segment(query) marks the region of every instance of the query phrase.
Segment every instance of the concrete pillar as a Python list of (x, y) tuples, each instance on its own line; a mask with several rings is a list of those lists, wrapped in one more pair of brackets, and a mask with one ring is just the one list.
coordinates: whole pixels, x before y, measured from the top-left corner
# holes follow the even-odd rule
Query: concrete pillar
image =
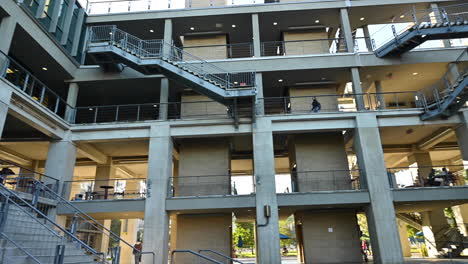
[[(115, 185), (114, 181), (116, 169), (112, 164), (112, 159), (108, 157), (108, 160), (106, 164), (98, 164), (96, 168), (95, 182), (94, 191), (98, 192), (102, 194), (104, 190), (101, 186), (113, 186)], [(112, 194), (112, 190), (109, 190), (109, 196), (113, 195)]]
[(52, 6), (50, 6), (50, 8), (52, 11), (50, 14), (51, 20), (48, 31), (53, 33), (57, 30), (56, 29), (61, 11), (62, 3), (63, 5), (63, 0), (54, 0)]
[[(272, 128), (270, 120), (262, 117), (257, 117), (256, 121), (253, 125), (253, 139), (254, 161), (254, 167), (256, 183), (256, 213), (257, 235), (257, 263), (281, 264), (278, 222), (278, 209), (276, 193), (275, 178), (275, 169), (274, 152)], [(265, 217), (265, 206), (269, 206), (271, 213), (270, 217)]]
[(372, 40), (370, 34), (368, 25), (364, 25), (366, 26), (363, 26), (363, 31), (365, 39), (366, 47), (367, 47), (368, 51), (373, 51)]
[(72, 45), (71, 54), (72, 56), (76, 56), (78, 54), (78, 50), (82, 33), (84, 20), (85, 14), (85, 9), (80, 9), (78, 13), (78, 14), (75, 27), (74, 34), (72, 41)]
[(263, 82), (262, 73), (256, 73), (255, 77), (255, 81), (257, 90), (256, 101), (255, 107), (256, 111), (256, 115), (264, 115), (265, 113), (265, 104), (263, 92)]
[[(435, 18), (436, 21), (432, 21), (430, 22), (437, 23), (442, 23), (446, 22), (442, 19), (442, 14), (437, 3), (431, 3), (430, 6), (431, 9), (433, 10)], [(450, 40), (446, 39), (441, 41), (443, 41), (443, 47), (447, 48), (451, 47), (451, 45)]]
[(449, 63), (448, 66), (448, 70), (450, 73), (450, 77), (453, 83), (454, 82), (460, 77), (460, 71), (457, 63)]
[(169, 81), (166, 77), (161, 79), (160, 88), (160, 96), (159, 115), (159, 119), (162, 120), (167, 120), (168, 118), (168, 108), (169, 88)]
[[(65, 181), (71, 181), (73, 178), (74, 170), (76, 159), (76, 155), (77, 149), (74, 143), (68, 140), (58, 141), (50, 142), (45, 167), (45, 175), (53, 177), (57, 179), (62, 183)], [(59, 190), (59, 194), (62, 194), (63, 197), (69, 197), (69, 190)]]
[(443, 208), (435, 210), (428, 212), (424, 212), (420, 213), (422, 218), (423, 231), (426, 243), (426, 245), (429, 257), (436, 257), (440, 255), (439, 252), (442, 248), (446, 242), (446, 238), (443, 234), (448, 226), (447, 218), (445, 216)]
[(344, 36), (346, 43), (347, 51), (353, 54), (354, 50), (354, 41), (352, 33), (352, 30), (350, 22), (347, 8), (341, 8), (340, 10), (341, 26), (340, 30), (341, 30), (343, 36)]
[(68, 40), (68, 36), (70, 31), (71, 22), (73, 15), (74, 8), (75, 6), (76, 0), (69, 0), (69, 3), (67, 9), (65, 10), (66, 14), (65, 15), (63, 27), (62, 31), (62, 35), (61, 42), (60, 40), (61, 45), (66, 45)]
[(65, 119), (71, 123), (75, 121), (74, 119), (75, 117), (75, 109), (77, 102), (79, 87), (78, 83), (69, 83), (69, 87), (66, 101), (67, 103), (65, 117)]
[(37, 18), (41, 18), (43, 17), (46, 4), (47, 1), (45, 0), (38, 0), (37, 2), (38, 6), (36, 10), (35, 17)]
[(0, 89), (0, 139), (3, 132), (4, 127), (8, 113), (8, 111), (10, 103), (12, 93), (11, 90), (4, 89)]
[(147, 182), (147, 196), (145, 202), (145, 209), (143, 247), (143, 251), (155, 252), (155, 258), (153, 262), (151, 255), (143, 255), (142, 263), (167, 263), (169, 250), (169, 215), (165, 208), (165, 203), (169, 188), (169, 180), (172, 174), (172, 160), (173, 143), (170, 134), (170, 127), (168, 123), (159, 123), (151, 126), (150, 133)]
[(386, 108), (386, 104), (384, 96), (384, 92), (382, 86), (381, 81), (376, 81), (374, 82), (376, 93), (377, 99), (376, 97), (378, 104), (379, 102), (379, 109), (384, 109)]
[[(102, 234), (96, 234), (96, 238), (94, 242), (94, 247), (98, 252), (105, 253), (107, 257), (109, 246), (110, 237), (108, 235), (104, 235), (104, 233), (100, 233)], [(111, 220), (97, 220), (97, 222), (98, 222), (107, 229), (110, 230), (111, 228)]]
[[(455, 131), (459, 148), (461, 153), (462, 159), (465, 163), (468, 162), (468, 111), (463, 111), (459, 113), (461, 119), (463, 123), (459, 125)], [(467, 227), (468, 219), (468, 204), (465, 204), (453, 207), (457, 223), (461, 232), (466, 236), (468, 236), (468, 225)], [(459, 182), (460, 185), (465, 182)]]
[(398, 229), (399, 233), (400, 241), (402, 248), (403, 256), (406, 257), (411, 257), (411, 246), (408, 237), (408, 235), (406, 223), (398, 219), (397, 218)]
[(426, 151), (415, 151), (409, 155), (408, 158), (408, 162), (410, 165), (415, 163), (417, 164), (418, 172), (417, 179), (415, 179), (420, 186), (424, 186), (424, 183), (427, 179), (431, 171), (433, 164), (430, 156), (430, 152)]
[(358, 68), (351, 68), (351, 77), (352, 81), (353, 93), (356, 94), (355, 101), (356, 101), (356, 105), (358, 110), (364, 110), (365, 106), (363, 98), (363, 90), (361, 84), (361, 80), (359, 70)]
[(397, 227), (392, 195), (389, 184), (376, 115), (372, 113), (363, 113), (356, 116), (356, 121), (357, 127), (355, 131), (354, 145), (361, 173), (365, 176), (371, 202), (366, 211), (374, 254), (374, 262), (379, 263), (394, 264), (403, 263), (402, 251)]
[[(121, 226), (120, 237), (125, 241), (132, 245), (135, 245), (137, 241), (138, 225), (138, 219), (123, 219), (122, 222)], [(132, 248), (128, 246), (123, 243), (121, 243), (121, 251), (120, 264), (135, 264), (133, 252)]]
[(258, 14), (252, 14), (252, 22), (253, 42), (253, 56), (256, 57), (261, 57), (261, 45), (260, 34), (259, 21)]
[[(0, 21), (0, 36), (2, 36), (0, 40), (0, 51), (6, 54), (8, 54), (14, 34), (17, 22), (16, 21), (14, 17), (10, 16), (6, 17), (3, 17)], [(2, 62), (1, 57), (0, 58), (0, 62)], [(1, 66), (4, 63), (0, 63)]]
[(164, 38), (163, 55), (166, 56), (170, 56), (171, 52), (171, 51), (167, 45), (172, 45), (173, 41), (173, 26), (172, 19), (165, 19), (164, 28)]

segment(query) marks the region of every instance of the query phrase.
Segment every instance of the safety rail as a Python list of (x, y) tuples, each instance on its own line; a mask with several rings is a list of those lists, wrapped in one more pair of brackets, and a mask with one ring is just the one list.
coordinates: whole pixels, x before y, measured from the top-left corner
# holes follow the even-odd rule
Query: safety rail
[[(85, 243), (74, 234), (66, 229), (62, 227), (46, 215), (48, 211), (44, 211), (43, 208), (39, 208), (23, 199), (17, 194), (0, 184), (0, 196), (3, 203), (2, 206), (8, 208), (2, 208), (1, 230), (17, 243), (22, 243), (24, 247), (31, 247), (29, 242), (34, 241), (35, 236), (39, 239), (47, 234), (52, 237), (47, 240), (43, 240), (57, 245), (58, 248), (64, 247), (69, 243), (73, 243), (93, 256), (94, 260), (104, 264), (106, 260), (105, 254), (97, 251)], [(33, 219), (33, 222), (42, 227), (40, 230), (31, 228), (29, 232), (21, 237), (22, 234), (14, 233), (13, 231), (18, 228), (23, 228), (28, 225), (26, 219)], [(45, 249), (47, 256), (55, 256), (55, 258), (61, 257), (63, 260), (63, 250), (59, 250), (55, 247)], [(25, 220), (21, 221), (17, 219), (13, 222), (8, 222), (8, 217), (14, 216)], [(9, 206), (13, 206), (16, 208), (15, 213), (9, 213)], [(41, 255), (35, 255), (36, 259)], [(62, 254), (62, 256), (58, 256), (55, 254)], [(11, 235), (8, 233), (13, 232)]]
[[(224, 196), (249, 195), (255, 192), (255, 184), (253, 175), (239, 174), (228, 174), (224, 175), (212, 175), (190, 176), (181, 176), (171, 177), (169, 180), (169, 189), (168, 197), (185, 197), (208, 196)], [(243, 189), (238, 189), (241, 185)]]
[(182, 49), (188, 52), (204, 59), (205, 60), (228, 59), (239, 58), (246, 58), (254, 56), (253, 51), (253, 47), (252, 43), (234, 43), (236, 44), (216, 45), (190, 46), (184, 46)]
[(213, 250), (207, 249), (201, 249), (203, 250), (198, 250), (199, 253), (206, 252), (212, 253), (218, 256), (222, 257), (228, 261), (234, 262), (242, 264), (254, 264), (252, 263), (246, 263), (235, 259), (218, 252)]
[(63, 198), (68, 198), (64, 195), (71, 190), (71, 192), (69, 196), (71, 201), (90, 200), (110, 200), (133, 199), (140, 199), (146, 197), (147, 191), (146, 178), (136, 178), (128, 179), (114, 178), (116, 179), (98, 180), (89, 180), (67, 181), (63, 182)]
[(429, 111), (439, 109), (442, 105), (444, 101), (453, 91), (456, 87), (463, 79), (467, 77), (468, 73), (468, 65), (462, 68), (460, 63), (463, 57), (468, 54), (468, 47), (461, 54), (453, 64), (448, 66), (452, 68), (450, 69), (435, 83), (428, 87), (418, 91), (417, 96), (417, 100), (419, 105), (423, 106), (425, 111)]
[(462, 187), (467, 185), (466, 179), (465, 179), (468, 166), (460, 165), (449, 165), (427, 166), (399, 167), (387, 168), (387, 172), (390, 184), (391, 187), (396, 189), (405, 188), (437, 187)]
[(346, 44), (344, 38), (335, 38), (331, 39), (319, 39), (305, 40), (283, 41), (270, 41), (261, 43), (261, 56), (288, 56), (295, 55), (318, 54), (327, 54), (344, 53), (348, 52), (346, 48)]
[[(422, 28), (434, 27), (459, 25), (464, 23), (468, 23), (468, 4), (458, 4), (449, 6), (425, 9), (413, 9), (400, 14), (395, 17), (390, 24), (385, 24), (371, 35), (374, 51), (388, 44), (393, 41), (398, 42), (398, 38), (412, 30), (416, 30)], [(386, 38), (381, 36), (391, 36)]]
[(0, 78), (1, 78), (9, 82), (23, 94), (28, 97), (32, 98), (49, 111), (61, 118), (66, 120), (66, 112), (73, 109), (60, 95), (49, 88), (35, 76), (18, 62), (0, 50)]
[(88, 46), (98, 45), (104, 42), (119, 48), (141, 59), (163, 59), (175, 64), (182, 69), (202, 77), (215, 83), (221, 88), (226, 90), (247, 88), (255, 86), (255, 71), (241, 72), (229, 72), (204, 60), (168, 43), (166, 43), (162, 40), (143, 40), (126, 32), (119, 29), (114, 25), (104, 25), (102, 26), (93, 26), (89, 28), (90, 32), (90, 37), (88, 42)]
[[(210, 262), (218, 264), (223, 264), (225, 263), (216, 260), (204, 255), (194, 251), (190, 250), (173, 250), (171, 253), (171, 264), (177, 263), (175, 261), (175, 254), (178, 253), (188, 253), (193, 255), (196, 257), (201, 258)], [(193, 262), (191, 263), (195, 263), (197, 262)]]
[[(41, 264), (41, 262), (34, 256), (18, 243), (10, 238), (10, 237), (3, 232), (0, 232), (0, 237), (5, 239), (10, 243), (12, 244), (23, 253), (25, 258), (29, 257), (34, 263)], [(13, 256), (4, 255), (3, 257), (3, 261), (6, 263), (14, 263)]]
[(291, 192), (304, 193), (310, 192), (331, 191), (348, 191), (365, 189), (365, 186), (361, 186), (360, 179), (363, 173), (359, 170), (355, 169), (353, 170), (335, 170), (313, 171), (294, 171), (290, 172), (291, 178)]

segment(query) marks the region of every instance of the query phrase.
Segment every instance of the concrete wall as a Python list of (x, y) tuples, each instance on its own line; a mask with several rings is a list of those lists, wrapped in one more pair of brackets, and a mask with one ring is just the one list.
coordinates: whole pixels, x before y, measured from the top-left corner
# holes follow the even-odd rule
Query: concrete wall
[[(321, 104), (321, 108), (320, 112), (327, 111), (338, 111), (338, 97), (336, 94), (336, 87), (304, 87), (300, 88), (289, 88), (289, 93), (290, 97), (303, 96), (305, 97), (293, 98), (290, 99), (292, 113), (310, 113), (312, 108), (312, 104), (313, 98), (312, 96), (316, 96), (317, 101)], [(320, 95), (336, 95), (334, 96), (324, 96), (320, 97)]]
[(226, 6), (227, 4), (227, 0), (185, 0), (185, 7), (190, 7), (194, 8), (201, 7), (220, 6)]
[[(203, 249), (210, 249), (221, 253), (228, 256), (231, 256), (231, 230), (232, 218), (231, 214), (219, 214), (215, 215), (177, 215), (177, 240), (176, 244), (178, 249), (187, 249), (197, 251)], [(176, 254), (175, 263), (180, 264), (205, 263), (209, 263), (202, 260), (199, 263), (197, 258), (192, 255), (184, 253)], [(211, 256), (208, 252), (207, 255)]]
[(289, 42), (285, 43), (285, 53), (288, 55), (315, 54), (329, 53), (329, 45), (330, 45), (328, 41), (299, 41), (302, 40), (315, 40), (328, 39), (328, 33), (323, 29), (321, 30), (306, 31), (294, 32), (283, 32), (283, 41), (298, 41), (296, 42)]
[(181, 105), (181, 118), (196, 118), (209, 117), (213, 118), (215, 117), (224, 118), (228, 118), (227, 107), (208, 98), (208, 97), (201, 95), (182, 95), (181, 100), (182, 104)]
[(305, 211), (296, 213), (295, 218), (302, 223), (305, 263), (361, 263), (362, 259), (360, 251), (360, 240), (356, 215), (354, 211), (322, 212), (310, 212)]
[[(198, 36), (184, 36), (184, 47), (197, 46), (203, 46), (222, 45), (224, 46), (208, 47), (184, 48), (185, 51), (193, 55), (206, 60), (213, 59), (227, 59), (227, 37), (224, 33), (220, 35)], [(189, 60), (193, 60), (188, 55), (185, 59), (191, 61)]]
[[(175, 196), (193, 196), (230, 194), (230, 188), (231, 186), (229, 174), (230, 170), (230, 149), (229, 142), (223, 138), (214, 138), (206, 139), (195, 138), (191, 139), (185, 139), (181, 141), (179, 152), (179, 173), (181, 177), (177, 181), (175, 192)], [(183, 177), (185, 176), (205, 176), (203, 177)]]
[(294, 145), (297, 168), (297, 185), (300, 192), (334, 190), (348, 190), (351, 186), (351, 181), (348, 170), (348, 165), (343, 138), (341, 132), (332, 132), (328, 133), (321, 133), (299, 134), (294, 137)]

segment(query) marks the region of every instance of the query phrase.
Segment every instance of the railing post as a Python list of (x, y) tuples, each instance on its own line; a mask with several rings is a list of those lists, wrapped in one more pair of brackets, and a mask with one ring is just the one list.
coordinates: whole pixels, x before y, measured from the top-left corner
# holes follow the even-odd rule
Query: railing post
[(139, 121), (140, 115), (140, 110), (141, 108), (139, 104), (137, 107), (137, 116), (136, 120)]
[[(115, 43), (115, 37), (117, 26), (113, 25), (115, 26), (112, 26), (111, 33), (110, 41), (112, 44)], [(110, 10), (110, 2), (109, 4), (109, 12)]]
[(97, 123), (98, 107), (96, 107), (95, 112), (94, 119), (94, 123)]
[(62, 264), (64, 263), (64, 259), (65, 245), (57, 245), (56, 248), (54, 260), (54, 264)]
[[(36, 181), (33, 182), (34, 190), (32, 194), (33, 195), (31, 204), (32, 204), (33, 207), (37, 208), (39, 197), (40, 193), (42, 189), (42, 184)], [(21, 181), (21, 178), (20, 179)]]
[(116, 109), (115, 120), (117, 123), (118, 119), (119, 111), (119, 107), (117, 104)]
[(45, 91), (46, 90), (45, 87), (46, 86), (42, 86), (42, 88), (39, 102), (42, 104), (44, 99)]
[(10, 197), (5, 195), (5, 200), (2, 205), (0, 209), (1, 210), (0, 213), (0, 233), (3, 232), (7, 221), (9, 207), (10, 205), (9, 198)]
[(71, 234), (75, 235), (77, 230), (78, 224), (78, 212), (77, 214), (76, 212), (72, 218), (71, 224), (70, 231)]
[(23, 87), (22, 86), (22, 91), (25, 91), (27, 87), (29, 81), (30, 75), (31, 74), (26, 73), (26, 74)]
[(60, 97), (57, 97), (56, 100), (54, 111), (54, 113), (57, 113), (58, 112), (58, 108), (60, 103)]
[(120, 262), (120, 251), (121, 247), (120, 246), (116, 246), (114, 249), (114, 255), (112, 260), (112, 264), (119, 264)]

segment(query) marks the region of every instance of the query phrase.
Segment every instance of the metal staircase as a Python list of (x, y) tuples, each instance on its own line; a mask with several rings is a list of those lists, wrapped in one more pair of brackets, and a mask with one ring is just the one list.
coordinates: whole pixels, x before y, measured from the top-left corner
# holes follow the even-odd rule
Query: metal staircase
[(468, 65), (463, 65), (461, 62), (466, 59), (468, 49), (465, 49), (456, 61), (449, 65), (449, 70), (440, 80), (431, 86), (417, 92), (416, 101), (418, 105), (424, 108), (424, 113), (420, 116), (421, 120), (430, 120), (438, 117), (447, 118), (454, 114), (465, 105), (468, 98)]
[(119, 29), (115, 25), (105, 26), (96, 26), (90, 27), (90, 36), (87, 48), (87, 52), (95, 62), (105, 69), (112, 70), (119, 70), (119, 65), (124, 64), (146, 75), (157, 74), (161, 73), (165, 75), (169, 78), (198, 92), (216, 101), (227, 105), (231, 105), (233, 101), (239, 98), (252, 97), (256, 95), (255, 82), (255, 71), (241, 72), (230, 72), (216, 66), (188, 53), (183, 50), (161, 40), (143, 40)]
[[(388, 25), (391, 29), (394, 37), (376, 47), (375, 44), (377, 39), (383, 36), (378, 32), (373, 35), (377, 36), (373, 40), (375, 53), (377, 57), (395, 56), (400, 55), (416, 47), (429, 40), (436, 40), (460, 38), (464, 38), (468, 37), (468, 4), (460, 4), (439, 8), (433, 8), (425, 10), (414, 10), (406, 14), (402, 14), (398, 20), (393, 21), (394, 24)], [(408, 23), (409, 25), (397, 32), (395, 25), (398, 23)]]

